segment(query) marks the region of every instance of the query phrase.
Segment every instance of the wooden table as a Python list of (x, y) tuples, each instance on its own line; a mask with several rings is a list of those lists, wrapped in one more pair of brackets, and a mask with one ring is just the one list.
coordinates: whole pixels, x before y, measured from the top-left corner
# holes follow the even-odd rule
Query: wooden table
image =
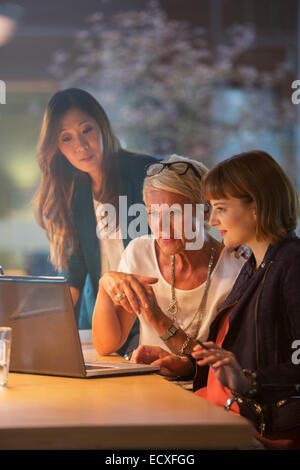
[[(9, 373), (9, 387), (0, 390), (0, 449), (207, 449), (246, 448), (251, 442), (252, 428), (246, 420), (228, 413), (220, 408), (216, 407), (156, 374), (135, 376), (81, 379)], [(85, 356), (93, 358), (95, 354), (94, 349), (86, 347)]]

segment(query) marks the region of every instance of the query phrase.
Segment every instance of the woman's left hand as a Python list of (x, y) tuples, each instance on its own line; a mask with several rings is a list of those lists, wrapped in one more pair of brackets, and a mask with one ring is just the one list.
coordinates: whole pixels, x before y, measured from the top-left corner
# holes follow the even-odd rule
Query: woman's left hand
[(239, 393), (244, 393), (248, 391), (249, 387), (249, 383), (233, 353), (219, 347), (214, 342), (203, 342), (204, 346), (208, 349), (204, 348), (200, 345), (195, 346), (192, 355), (196, 359), (199, 366), (210, 366), (220, 383), (224, 386)]

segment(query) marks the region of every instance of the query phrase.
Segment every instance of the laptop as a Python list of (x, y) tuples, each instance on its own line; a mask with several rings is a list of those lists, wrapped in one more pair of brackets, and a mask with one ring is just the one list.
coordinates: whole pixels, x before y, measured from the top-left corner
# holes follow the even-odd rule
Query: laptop
[(81, 343), (69, 287), (66, 279), (62, 277), (24, 276), (9, 276), (1, 275), (0, 280), (0, 326), (10, 326), (12, 330), (12, 338), (10, 368), (10, 372), (16, 372), (86, 378), (119, 375), (129, 375), (154, 372), (160, 370), (158, 366), (142, 364), (133, 364), (128, 361), (124, 362), (96, 361), (84, 361)]

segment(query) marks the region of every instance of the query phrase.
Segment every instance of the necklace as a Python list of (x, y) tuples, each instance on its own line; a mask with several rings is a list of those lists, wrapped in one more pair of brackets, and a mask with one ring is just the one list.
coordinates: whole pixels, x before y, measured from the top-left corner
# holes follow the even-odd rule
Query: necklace
[[(212, 237), (211, 242), (212, 240), (211, 254), (208, 266), (208, 270), (205, 285), (205, 289), (199, 306), (194, 314), (192, 319), (189, 324), (185, 329), (186, 330), (192, 327), (191, 334), (194, 338), (196, 338), (202, 321), (204, 317), (208, 293), (210, 285), (211, 276), (211, 272), (215, 257), (216, 248), (214, 239)], [(176, 323), (177, 319), (178, 305), (175, 293), (175, 255), (172, 255), (171, 260), (171, 301), (168, 307), (167, 311), (172, 314), (174, 323)]]

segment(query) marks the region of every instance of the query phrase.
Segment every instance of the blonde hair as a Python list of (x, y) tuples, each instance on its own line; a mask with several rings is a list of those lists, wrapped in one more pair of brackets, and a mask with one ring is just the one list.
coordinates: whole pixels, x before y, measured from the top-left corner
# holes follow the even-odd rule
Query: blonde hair
[[(143, 196), (144, 202), (146, 193), (150, 190), (161, 190), (176, 193), (186, 197), (191, 200), (192, 203), (197, 204), (205, 204), (205, 200), (202, 194), (201, 185), (201, 181), (192, 170), (188, 170), (184, 175), (180, 175), (167, 166), (164, 170), (159, 173), (152, 176), (146, 176), (143, 187)], [(209, 171), (201, 162), (185, 157), (174, 154), (163, 161), (165, 162), (175, 162), (188, 163), (192, 164), (201, 176), (202, 178)]]
[(72, 166), (58, 148), (58, 137), (61, 120), (65, 113), (71, 109), (80, 109), (95, 119), (101, 131), (103, 142), (102, 172), (106, 175), (102, 182), (100, 198), (102, 203), (113, 203), (116, 207), (121, 186), (117, 156), (121, 147), (119, 141), (113, 133), (109, 120), (104, 110), (95, 98), (86, 91), (75, 88), (71, 88), (55, 93), (50, 100), (45, 112), (39, 139), (37, 157), (42, 173), (41, 183), (33, 199), (33, 205), (37, 222), (45, 230), (50, 243), (50, 259), (55, 268), (60, 271), (64, 268), (68, 269), (67, 258), (73, 253), (78, 242), (77, 235), (72, 214), (72, 201), (76, 185), (90, 180), (89, 176)]
[(232, 157), (221, 162), (205, 175), (202, 186), (203, 193), (207, 199), (219, 199), (232, 197), (240, 199), (247, 203), (255, 202), (257, 219), (256, 236), (258, 240), (269, 239), (273, 245), (286, 236), (287, 231), (296, 229), (300, 211), (299, 197), (294, 186), (278, 163), (268, 153), (258, 150), (253, 150)]

